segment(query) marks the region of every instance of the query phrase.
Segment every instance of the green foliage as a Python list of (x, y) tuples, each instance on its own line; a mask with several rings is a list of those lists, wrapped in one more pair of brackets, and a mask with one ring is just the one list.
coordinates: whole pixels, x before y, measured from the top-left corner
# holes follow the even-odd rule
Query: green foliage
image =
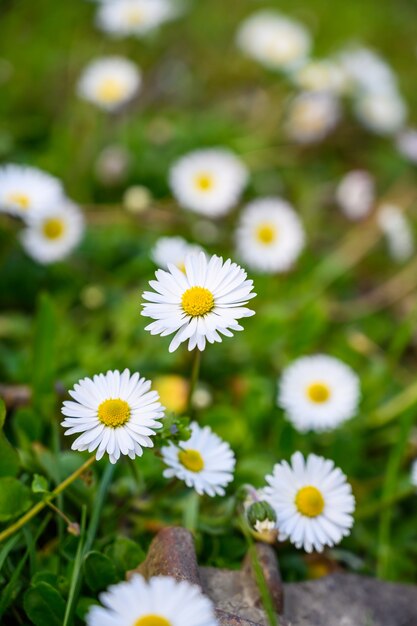
[(83, 566), (85, 580), (91, 591), (96, 592), (101, 591), (111, 584), (113, 584), (119, 580), (115, 565), (109, 557), (101, 553), (95, 551), (91, 551), (86, 555)]
[(17, 451), (13, 448), (7, 439), (3, 431), (6, 415), (6, 410), (4, 402), (0, 397), (0, 477), (9, 476), (16, 476), (18, 472), (20, 463)]
[(30, 490), (16, 478), (8, 476), (0, 478), (0, 521), (3, 522), (10, 520), (25, 512), (31, 504), (31, 497)]
[(58, 590), (46, 582), (38, 582), (27, 590), (24, 596), (24, 608), (27, 615), (31, 621), (36, 626), (44, 626), (47, 624), (51, 626), (62, 626), (65, 610), (65, 602)]

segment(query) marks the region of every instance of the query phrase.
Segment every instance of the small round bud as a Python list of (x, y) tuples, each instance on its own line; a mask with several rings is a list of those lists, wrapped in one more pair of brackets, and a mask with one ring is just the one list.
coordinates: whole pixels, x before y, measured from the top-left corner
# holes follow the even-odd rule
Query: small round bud
[(128, 188), (125, 192), (123, 198), (123, 204), (127, 211), (133, 214), (138, 214), (143, 212), (149, 208), (152, 201), (152, 195), (150, 191), (145, 187), (140, 185), (136, 185)]
[(269, 503), (263, 500), (264, 501), (255, 502), (248, 507), (246, 513), (248, 521), (251, 527), (259, 532), (266, 530), (271, 530), (275, 527), (277, 519), (276, 514), (274, 510)]

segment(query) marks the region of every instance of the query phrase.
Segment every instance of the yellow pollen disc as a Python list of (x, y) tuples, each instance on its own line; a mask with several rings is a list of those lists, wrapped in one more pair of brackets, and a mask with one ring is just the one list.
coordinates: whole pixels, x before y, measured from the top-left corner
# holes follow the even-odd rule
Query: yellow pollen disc
[(63, 234), (65, 230), (65, 226), (62, 220), (57, 218), (51, 218), (44, 221), (42, 225), (42, 230), (45, 237), (51, 240), (55, 240), (60, 238)]
[(204, 469), (204, 461), (199, 451), (191, 449), (187, 449), (183, 450), (180, 450), (178, 454), (178, 458), (182, 465), (187, 469), (193, 472), (198, 473)]
[(114, 103), (120, 101), (124, 95), (125, 90), (123, 85), (117, 79), (111, 78), (107, 78), (101, 82), (97, 89), (97, 94), (98, 98), (104, 102), (110, 103)]
[(307, 387), (307, 395), (310, 400), (315, 403), (320, 404), (325, 402), (331, 397), (331, 392), (327, 384), (320, 382), (314, 382)]
[(8, 197), (8, 201), (14, 204), (19, 206), (22, 209), (26, 209), (30, 206), (30, 201), (29, 197), (25, 194), (16, 192), (17, 193), (11, 193)]
[(267, 245), (271, 244), (275, 241), (277, 237), (277, 233), (276, 228), (271, 225), (266, 223), (259, 226), (256, 231), (256, 236), (260, 242)]
[(212, 176), (208, 174), (201, 174), (196, 176), (195, 180), (195, 184), (198, 189), (202, 191), (209, 191), (213, 188), (214, 184), (214, 181)]
[(182, 297), (182, 305), (184, 312), (193, 317), (202, 316), (210, 312), (214, 306), (214, 298), (212, 293), (204, 287), (194, 286), (185, 291)]
[(139, 618), (139, 619), (134, 622), (133, 626), (172, 626), (171, 622), (165, 618), (159, 615), (153, 614), (149, 614)]
[(121, 399), (108, 399), (101, 403), (98, 408), (98, 416), (100, 421), (105, 425), (112, 428), (116, 428), (125, 424), (130, 419), (130, 408), (127, 402)]
[(135, 26), (140, 25), (143, 21), (143, 12), (138, 9), (130, 9), (126, 14), (126, 20), (129, 26)]
[(295, 499), (295, 504), (299, 512), (303, 515), (311, 518), (319, 516), (323, 511), (325, 504), (324, 499), (320, 491), (315, 487), (311, 486), (307, 486), (300, 489), (297, 493)]

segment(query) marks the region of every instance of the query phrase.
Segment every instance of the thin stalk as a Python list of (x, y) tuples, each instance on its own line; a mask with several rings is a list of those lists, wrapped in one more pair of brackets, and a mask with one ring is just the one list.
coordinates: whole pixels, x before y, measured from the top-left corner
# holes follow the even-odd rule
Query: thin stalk
[(75, 597), (77, 589), (77, 583), (82, 565), (83, 555), (83, 547), (85, 535), (86, 519), (87, 512), (85, 504), (83, 505), (81, 519), (81, 530), (76, 554), (74, 564), (68, 596), (63, 624), (63, 626), (68, 626), (75, 602)]
[(199, 377), (200, 368), (201, 360), (201, 353), (199, 349), (195, 347), (194, 352), (193, 363), (192, 368), (187, 403), (188, 411), (190, 414), (192, 407), (192, 399)]
[(384, 426), (406, 410), (410, 408), (417, 403), (417, 383), (415, 382), (391, 399), (369, 416), (369, 420), (366, 420), (366, 424), (371, 427), (377, 427)]
[(95, 456), (92, 456), (79, 468), (63, 481), (49, 494), (45, 496), (45, 498), (34, 506), (13, 524), (0, 533), (0, 543), (11, 536), (20, 529), (28, 522), (47, 506), (49, 502), (55, 498), (61, 493), (79, 477), (95, 462)]

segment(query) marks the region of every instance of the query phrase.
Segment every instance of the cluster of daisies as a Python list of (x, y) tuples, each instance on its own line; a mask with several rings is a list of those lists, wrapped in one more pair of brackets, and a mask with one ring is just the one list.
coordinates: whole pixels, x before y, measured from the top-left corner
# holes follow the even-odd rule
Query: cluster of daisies
[(327, 58), (317, 59), (311, 56), (312, 42), (311, 34), (304, 25), (274, 10), (261, 10), (250, 16), (240, 25), (237, 34), (237, 44), (243, 53), (270, 70), (282, 72), (298, 92), (290, 101), (285, 118), (285, 130), (292, 140), (299, 143), (313, 143), (321, 140), (333, 131), (342, 116), (342, 99), (349, 99), (356, 119), (368, 130), (379, 135), (394, 137), (398, 148), (404, 155), (413, 160), (417, 157), (415, 131), (406, 128), (407, 107), (399, 89), (397, 79), (392, 69), (380, 55), (366, 47), (350, 46)]
[(81, 241), (84, 230), (84, 219), (81, 211), (71, 200), (66, 197), (62, 184), (57, 178), (37, 168), (11, 164), (0, 167), (0, 213), (5, 213), (22, 221), (25, 226), (20, 235), (22, 245), (27, 254), (39, 264), (50, 264), (66, 258)]

